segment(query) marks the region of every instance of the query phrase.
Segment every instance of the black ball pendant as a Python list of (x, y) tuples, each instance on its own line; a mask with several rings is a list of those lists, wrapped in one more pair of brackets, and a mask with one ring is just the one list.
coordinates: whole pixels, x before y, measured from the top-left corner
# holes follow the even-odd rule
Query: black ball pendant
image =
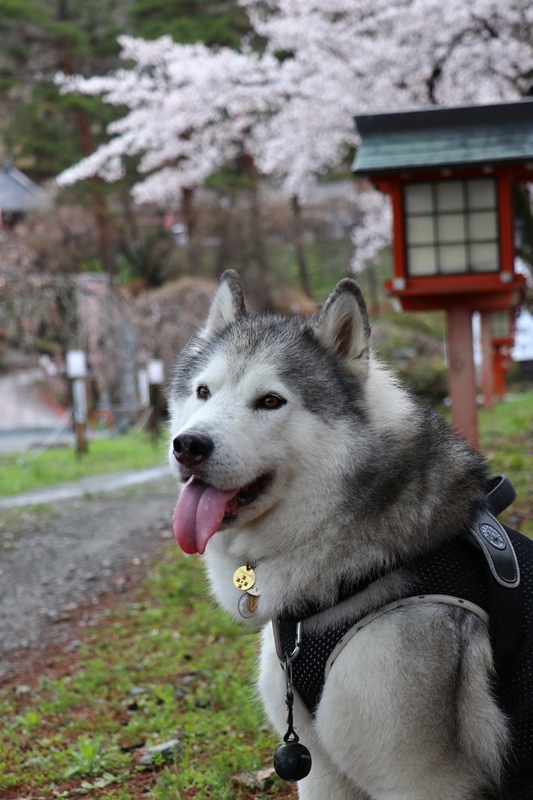
[(307, 776), (311, 770), (312, 762), (311, 755), (308, 749), (297, 741), (289, 741), (277, 748), (275, 752), (273, 761), (275, 770), (279, 777), (286, 781), (295, 782), (301, 780)]

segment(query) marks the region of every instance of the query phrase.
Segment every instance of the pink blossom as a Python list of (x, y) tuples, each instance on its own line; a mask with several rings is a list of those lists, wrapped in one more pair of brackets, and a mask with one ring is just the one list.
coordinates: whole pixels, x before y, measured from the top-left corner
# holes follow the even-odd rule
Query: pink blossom
[[(125, 115), (109, 126), (110, 142), (57, 177), (62, 186), (97, 175), (111, 182), (121, 177), (126, 157), (139, 156), (140, 181), (132, 188), (136, 201), (172, 206), (183, 188), (199, 185), (224, 165), (243, 154), (251, 156), (260, 171), (274, 179), (285, 194), (303, 199), (317, 177), (344, 165), (358, 142), (353, 115), (435, 105), (483, 104), (521, 98), (531, 92), (533, 68), (533, 7), (528, 0), (446, 0), (242, 0), (255, 30), (267, 43), (266, 52), (260, 55), (243, 45), (241, 52), (174, 43), (168, 35), (154, 41), (121, 36), (122, 58), (134, 65), (103, 77), (57, 76), (62, 91), (101, 96), (106, 103), (128, 108)], [(364, 185), (359, 192), (363, 223), (354, 232), (354, 270), (372, 261), (390, 238), (390, 213), (385, 199)]]

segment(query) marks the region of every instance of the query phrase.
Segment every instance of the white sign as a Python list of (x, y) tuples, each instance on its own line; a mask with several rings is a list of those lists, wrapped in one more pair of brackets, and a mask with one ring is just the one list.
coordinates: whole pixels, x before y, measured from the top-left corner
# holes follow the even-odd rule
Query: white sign
[(147, 366), (148, 376), (148, 380), (150, 385), (159, 385), (163, 384), (164, 380), (164, 364), (163, 360), (159, 359), (153, 359), (148, 362)]
[(87, 373), (86, 356), (84, 351), (80, 350), (72, 350), (66, 352), (66, 368), (67, 376), (72, 379), (82, 378), (86, 377)]

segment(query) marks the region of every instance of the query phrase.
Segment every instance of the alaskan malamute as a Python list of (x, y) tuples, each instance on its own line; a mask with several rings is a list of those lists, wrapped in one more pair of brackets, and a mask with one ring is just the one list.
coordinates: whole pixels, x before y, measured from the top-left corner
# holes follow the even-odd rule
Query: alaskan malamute
[[(315, 318), (247, 313), (238, 274), (228, 270), (222, 277), (205, 325), (179, 358), (169, 392), (171, 420), (170, 463), (183, 487), (173, 516), (174, 535), (184, 552), (204, 554), (210, 586), (220, 604), (233, 616), (264, 626), (258, 685), (270, 720), (286, 741), (278, 751), (279, 773), (298, 782), (300, 800), (476, 800), (507, 797), (507, 765), (513, 763), (512, 727), (495, 692), (493, 650), (482, 599), (455, 588), (456, 564), (484, 559), (460, 538), (487, 504), (484, 460), (434, 413), (409, 394), (374, 357), (370, 345), (370, 326), (362, 294), (353, 280), (341, 280)], [(509, 797), (532, 798), (533, 784), (516, 784)], [(473, 561), (465, 581), (478, 572)], [(438, 554), (453, 550), (451, 563)]]

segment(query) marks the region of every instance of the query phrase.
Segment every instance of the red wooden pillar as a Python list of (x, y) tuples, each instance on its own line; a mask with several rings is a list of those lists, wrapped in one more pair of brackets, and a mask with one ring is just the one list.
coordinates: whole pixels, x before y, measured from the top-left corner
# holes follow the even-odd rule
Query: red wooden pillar
[(494, 348), (493, 358), (494, 384), (495, 395), (497, 399), (501, 401), (504, 397), (506, 393), (506, 370), (504, 362), (508, 361), (510, 357), (508, 353), (508, 348), (503, 345), (499, 345)]
[(481, 368), (481, 386), (484, 399), (484, 408), (488, 409), (492, 408), (494, 401), (495, 386), (492, 339), (490, 325), (490, 314), (486, 312), (480, 313), (481, 325), (481, 355), (482, 359)]
[(461, 305), (453, 304), (447, 310), (449, 382), (451, 401), (452, 424), (454, 428), (476, 448), (480, 447), (477, 421), (476, 390), (474, 361), (471, 310)]
[(405, 283), (407, 271), (405, 260), (405, 240), (403, 220), (403, 208), (402, 187), (400, 183), (396, 181), (387, 187), (390, 194), (393, 214), (392, 217), (393, 268), (394, 274), (394, 281), (400, 281), (400, 285), (405, 287)]

